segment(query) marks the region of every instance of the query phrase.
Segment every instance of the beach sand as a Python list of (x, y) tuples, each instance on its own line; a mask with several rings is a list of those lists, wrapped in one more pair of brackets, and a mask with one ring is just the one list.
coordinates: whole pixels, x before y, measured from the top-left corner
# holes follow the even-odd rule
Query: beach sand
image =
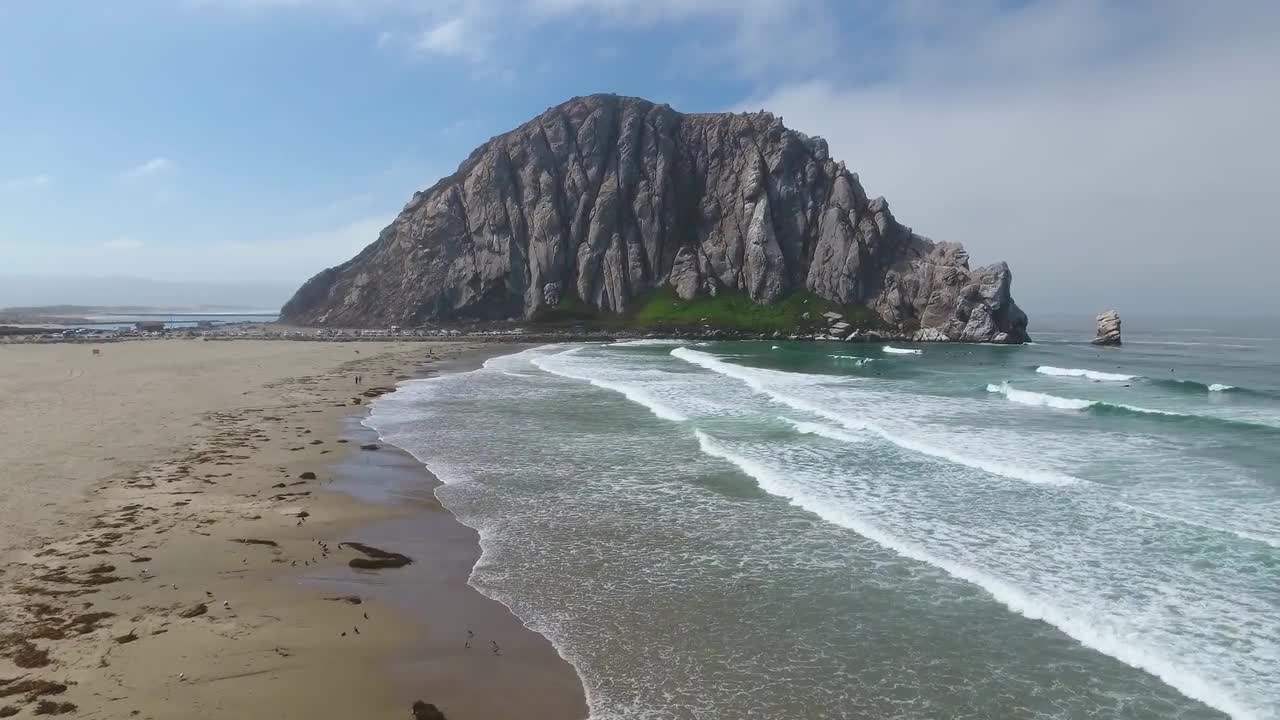
[[(525, 628), (505, 607), (480, 595), (465, 583), (479, 552), (476, 535), (439, 506), (431, 491), (435, 480), (411, 457), (379, 442), (359, 423), (368, 397), (406, 377), (499, 348), (450, 343), (350, 343), (160, 340), (105, 344), (98, 358), (81, 344), (0, 345), (0, 588), (0, 716), (67, 713), (96, 718), (405, 718), (417, 699), (437, 705), (449, 718), (583, 718), (587, 713), (578, 678), (545, 639)], [(370, 570), (349, 567), (349, 560), (366, 556), (341, 542), (358, 541), (414, 558), (406, 567)]]

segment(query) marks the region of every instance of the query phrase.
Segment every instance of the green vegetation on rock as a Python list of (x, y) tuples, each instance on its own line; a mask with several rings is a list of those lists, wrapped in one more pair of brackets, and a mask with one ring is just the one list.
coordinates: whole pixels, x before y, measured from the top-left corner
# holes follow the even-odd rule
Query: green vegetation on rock
[(690, 300), (681, 300), (671, 287), (663, 287), (637, 297), (627, 312), (620, 314), (603, 313), (571, 294), (564, 295), (557, 306), (539, 308), (532, 321), (547, 326), (587, 325), (602, 329), (630, 329), (660, 331), (728, 330), (754, 334), (823, 332), (829, 325), (823, 313), (837, 312), (853, 327), (868, 329), (882, 327), (879, 318), (865, 306), (831, 303), (807, 291), (796, 291), (773, 305), (756, 304), (744, 291), (721, 291), (715, 296), (700, 296)]
[(603, 315), (600, 311), (584, 302), (574, 294), (566, 293), (560, 299), (559, 303), (554, 306), (541, 306), (535, 310), (532, 320), (536, 323), (548, 325), (567, 325), (606, 320), (607, 316)]

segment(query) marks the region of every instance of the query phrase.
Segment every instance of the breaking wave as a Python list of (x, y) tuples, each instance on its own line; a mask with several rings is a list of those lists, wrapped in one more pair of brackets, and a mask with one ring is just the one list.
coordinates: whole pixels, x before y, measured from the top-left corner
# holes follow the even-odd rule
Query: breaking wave
[(923, 354), (923, 350), (917, 349), (899, 348), (887, 345), (882, 348), (883, 352), (890, 354), (913, 355), (919, 355)]
[(631, 401), (641, 405), (661, 419), (676, 422), (682, 422), (688, 419), (684, 414), (659, 401), (640, 387), (632, 384), (603, 379), (573, 372), (562, 367), (555, 366), (554, 358), (574, 353), (582, 348), (577, 348), (548, 357), (534, 357), (529, 359), (530, 363), (542, 370), (551, 374), (570, 379), (588, 382), (593, 386), (619, 393)]
[(641, 339), (613, 342), (607, 345), (607, 347), (634, 347), (665, 346), (682, 345), (686, 344), (684, 341), (676, 339), (654, 338), (645, 338)]
[(1168, 514), (1137, 506), (1124, 502), (1116, 503), (1121, 506), (1137, 512), (1188, 525), (1216, 532), (1228, 533), (1240, 538), (1262, 543), (1275, 548), (1280, 548), (1280, 538), (1243, 530), (1209, 524), (1178, 516)]
[(779, 419), (789, 424), (799, 433), (814, 435), (846, 443), (863, 443), (865, 439), (857, 435), (823, 424), (799, 421), (781, 415)]
[(904, 557), (936, 567), (953, 577), (977, 586), (1010, 610), (1029, 619), (1042, 621), (1060, 630), (1082, 644), (1131, 666), (1149, 672), (1184, 694), (1239, 719), (1256, 717), (1254, 710), (1236, 699), (1231, 692), (1163, 654), (1160, 647), (1149, 646), (1114, 625), (1110, 619), (1072, 608), (1058, 606), (1040, 593), (1031, 592), (1016, 584), (977, 567), (933, 553), (926, 547), (888, 532), (876, 523), (846, 510), (826, 497), (813, 494), (760, 463), (736, 453), (702, 431), (694, 431), (703, 454), (729, 462), (749, 477), (763, 490), (812, 513), (825, 521), (848, 529)]
[(899, 448), (1009, 479), (1041, 485), (1069, 485), (1085, 482), (1076, 477), (1053, 471), (1027, 468), (981, 457), (972, 456), (885, 428), (877, 424), (835, 412), (819, 404), (780, 390), (770, 384), (770, 377), (804, 378), (802, 374), (763, 370), (727, 363), (709, 354), (684, 348), (677, 348), (671, 351), (672, 356), (722, 375), (739, 380), (755, 391), (764, 395), (779, 403), (801, 411), (810, 413), (836, 423), (845, 430), (870, 432)]
[(1048, 394), (1016, 389), (1007, 382), (997, 384), (987, 384), (986, 392), (1004, 395), (1010, 401), (1025, 405), (1070, 410), (1081, 410), (1092, 409), (1130, 412), (1134, 413), (1180, 417), (1198, 417), (1198, 416), (1170, 411), (1146, 408), (1124, 404), (1101, 401), (1059, 397)]
[(1152, 384), (1169, 389), (1186, 393), (1235, 392), (1248, 393), (1248, 390), (1227, 384), (1217, 383), (1204, 383), (1199, 381), (1184, 379), (1163, 378), (1150, 380)]
[(1131, 380), (1138, 376), (1074, 368), (1062, 368), (1050, 366), (1040, 366), (1035, 369), (1037, 373), (1053, 376), (1070, 377), (1083, 377), (1095, 381), (1118, 382)]
[(1202, 422), (1227, 424), (1247, 431), (1273, 433), (1277, 427), (1274, 419), (1226, 417), (1209, 414), (1182, 412), (1149, 408), (1121, 403), (1060, 397), (1044, 393), (1015, 389), (1008, 382), (998, 384), (988, 384), (986, 390), (990, 393), (1003, 395), (1010, 401), (1024, 405), (1077, 411), (1086, 410), (1092, 413), (1151, 416), (1188, 422)]
[(987, 392), (1001, 394), (1011, 401), (1021, 404), (1039, 407), (1048, 407), (1067, 410), (1082, 410), (1096, 405), (1097, 401), (1067, 398), (1041, 393), (1016, 389), (1006, 382), (1001, 384), (988, 384), (986, 388)]

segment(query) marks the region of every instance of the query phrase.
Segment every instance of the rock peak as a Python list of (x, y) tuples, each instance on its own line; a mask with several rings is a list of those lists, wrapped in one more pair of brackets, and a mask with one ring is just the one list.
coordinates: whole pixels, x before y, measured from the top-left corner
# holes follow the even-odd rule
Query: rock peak
[(449, 176), (415, 195), (377, 239), (356, 257), (309, 280), (282, 311), (284, 321), (353, 326), (529, 318), (546, 306), (575, 300), (604, 313), (625, 313), (639, 297), (666, 286), (683, 298), (726, 292), (742, 293), (759, 303), (773, 303), (796, 291), (808, 291), (834, 303), (868, 306), (889, 325), (907, 332), (928, 330), (930, 339), (1019, 342), (1025, 339), (1026, 317), (1010, 297), (1011, 273), (1003, 263), (973, 270), (961, 245), (929, 241), (895, 220), (884, 198), (869, 199), (856, 175), (831, 158), (826, 141), (789, 129), (771, 112), (684, 114), (642, 98), (599, 94), (572, 98), (480, 146)]

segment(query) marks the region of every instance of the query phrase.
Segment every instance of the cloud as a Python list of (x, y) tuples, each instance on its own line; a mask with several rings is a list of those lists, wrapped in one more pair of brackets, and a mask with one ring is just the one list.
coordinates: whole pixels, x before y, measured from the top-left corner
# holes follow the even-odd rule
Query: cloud
[(414, 17), (407, 21), (397, 21), (397, 27), (419, 25), (420, 29), (398, 30), (385, 30), (378, 33), (374, 41), (374, 47), (380, 50), (397, 52), (416, 60), (451, 60), (468, 62), (476, 69), (492, 74), (497, 66), (493, 51), (496, 35), (486, 28), (492, 23), (476, 12), (467, 12), (462, 14), (451, 16)]
[(101, 243), (101, 247), (106, 250), (113, 251), (130, 251), (140, 249), (145, 244), (138, 240), (127, 236), (122, 236), (105, 241)]
[(753, 77), (767, 71), (771, 73), (812, 69), (831, 60), (838, 50), (836, 13), (841, 4), (838, 0), (816, 0), (800, 3), (771, 0), (524, 0), (519, 4), (534, 21), (559, 22), (569, 19), (589, 19), (613, 29), (662, 26), (687, 27), (693, 24), (717, 23), (727, 27), (728, 32), (714, 25), (706, 25), (697, 49), (688, 52), (693, 58), (717, 61), (741, 75)]
[(122, 177), (128, 179), (132, 179), (155, 175), (174, 169), (174, 165), (170, 160), (163, 156), (157, 156), (145, 162), (122, 173)]
[(1280, 150), (1273, 128), (1280, 126), (1280, 96), (1270, 91), (1280, 59), (1280, 6), (1240, 3), (1211, 10), (1176, 2), (1143, 5), (1144, 13), (1107, 14), (1116, 6), (1097, 2), (1041, 2), (1013, 11), (966, 17), (952, 32), (928, 13), (898, 18), (906, 49), (888, 79), (868, 87), (824, 81), (787, 85), (743, 104), (743, 109), (766, 107), (784, 116), (788, 126), (828, 138), (834, 156), (859, 173), (870, 194), (885, 194), (899, 219), (923, 234), (966, 243), (977, 261), (1008, 259), (1016, 275), (1015, 294), (1032, 309), (1126, 307), (1165, 311), (1176, 297), (1178, 312), (1239, 310), (1280, 300), (1272, 269), (1280, 262), (1280, 244), (1263, 239), (1280, 227), (1280, 205), (1273, 201)]
[(521, 54), (540, 50), (530, 39), (537, 31), (555, 26), (581, 28), (583, 37), (592, 37), (595, 29), (630, 30), (664, 25), (683, 28), (702, 23), (712, 23), (697, 48), (685, 48), (694, 59), (714, 61), (741, 75), (752, 75), (766, 69), (809, 69), (833, 59), (838, 48), (833, 10), (842, 6), (839, 0), (816, 0), (804, 3), (787, 3), (774, 0), (188, 0), (189, 7), (218, 8), (241, 12), (300, 12), (321, 13), (373, 28), (376, 48), (395, 48), (417, 58), (458, 59), (480, 65), (500, 55), (509, 63)]
[(421, 52), (453, 56), (462, 55), (469, 49), (465, 29), (466, 21), (461, 18), (455, 18), (420, 33), (415, 45), (415, 49)]
[(6, 181), (0, 182), (0, 189), (8, 191), (37, 190), (47, 188), (54, 184), (54, 178), (46, 174), (40, 174), (31, 176), (15, 178)]
[(472, 22), (464, 17), (451, 18), (422, 31), (413, 41), (413, 53), (421, 55), (437, 55), (446, 58), (458, 58), (478, 63), (488, 57), (491, 38), (488, 33), (477, 31)]

